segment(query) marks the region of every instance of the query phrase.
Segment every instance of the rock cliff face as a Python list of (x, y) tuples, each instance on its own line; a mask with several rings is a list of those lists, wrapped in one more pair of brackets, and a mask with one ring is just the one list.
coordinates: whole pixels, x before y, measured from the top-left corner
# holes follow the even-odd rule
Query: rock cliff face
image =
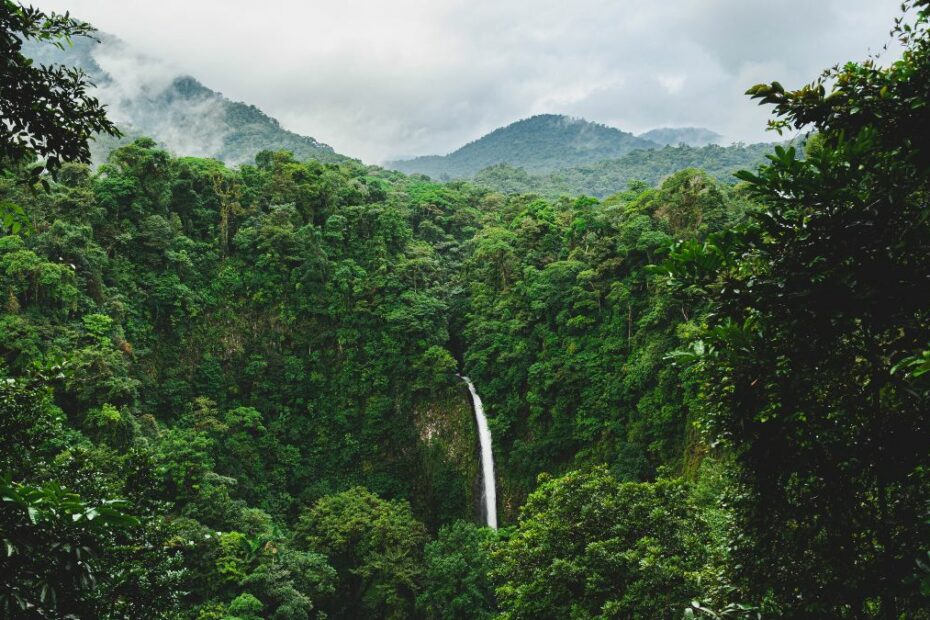
[(481, 490), (480, 481), (480, 460), (473, 412), (466, 385), (449, 388), (416, 408), (414, 418), (419, 439), (418, 449), (422, 473), (417, 485), (415, 507), (420, 514), (426, 515), (427, 522), (431, 525), (460, 518), (477, 522), (480, 515)]

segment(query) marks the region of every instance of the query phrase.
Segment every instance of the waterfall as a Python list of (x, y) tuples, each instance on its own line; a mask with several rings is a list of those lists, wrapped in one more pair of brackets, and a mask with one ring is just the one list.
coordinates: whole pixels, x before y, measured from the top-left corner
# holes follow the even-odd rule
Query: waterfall
[(471, 380), (467, 377), (461, 377), (467, 384), (472, 398), (478, 432), (481, 456), (481, 465), (483, 480), (483, 495), (487, 524), (491, 528), (497, 529), (496, 493), (492, 444), (492, 438), (485, 414), (482, 402)]

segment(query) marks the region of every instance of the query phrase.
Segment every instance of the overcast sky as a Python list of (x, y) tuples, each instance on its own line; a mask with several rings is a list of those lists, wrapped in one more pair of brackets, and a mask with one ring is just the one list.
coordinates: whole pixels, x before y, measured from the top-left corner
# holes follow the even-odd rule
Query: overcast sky
[(638, 133), (659, 126), (704, 126), (723, 134), (728, 140), (755, 141), (772, 139), (764, 130), (767, 113), (742, 95), (750, 84), (776, 79), (791, 87), (814, 79), (824, 67), (882, 50), (901, 0), (264, 0), (32, 0), (44, 10), (66, 10), (152, 56), (162, 58), (230, 98), (255, 104), (291, 130), (315, 137), (342, 152), (375, 163), (396, 157), (447, 152), (497, 127), (537, 113), (564, 113)]

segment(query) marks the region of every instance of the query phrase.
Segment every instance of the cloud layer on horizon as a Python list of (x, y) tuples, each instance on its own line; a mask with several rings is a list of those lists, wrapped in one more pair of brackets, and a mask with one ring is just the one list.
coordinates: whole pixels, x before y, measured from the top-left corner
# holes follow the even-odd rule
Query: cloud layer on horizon
[(638, 0), (521, 1), (409, 0), (330, 0), (298, 3), (272, 0), (259, 7), (244, 0), (163, 0), (157, 3), (107, 0), (38, 0), (43, 10), (68, 10), (150, 56), (163, 59), (230, 98), (255, 104), (293, 131), (315, 137), (342, 152), (375, 163), (394, 158), (449, 151), (497, 127), (537, 113), (561, 113), (585, 118), (637, 133), (659, 126), (704, 126), (730, 139), (750, 142), (772, 138), (763, 131), (768, 112), (742, 95), (750, 84), (776, 79), (789, 86), (808, 82), (833, 63), (864, 58), (890, 41), (888, 33), (899, 6), (899, 0), (782, 0), (683, 0), (661, 3)]

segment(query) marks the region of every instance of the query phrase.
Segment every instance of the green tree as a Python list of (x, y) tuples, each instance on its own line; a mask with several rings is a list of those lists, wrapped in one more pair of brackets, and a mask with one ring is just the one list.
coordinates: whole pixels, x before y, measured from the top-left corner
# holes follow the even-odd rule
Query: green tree
[(106, 595), (98, 590), (100, 579), (110, 579), (107, 569), (113, 566), (106, 554), (111, 553), (121, 531), (138, 524), (137, 520), (121, 511), (124, 501), (90, 502), (52, 482), (39, 486), (11, 482), (7, 479), (0, 482), (0, 531), (5, 547), (0, 564), (0, 608), (7, 617), (25, 616), (60, 617), (70, 615), (98, 615), (105, 607)]
[(317, 553), (302, 551), (281, 547), (267, 547), (260, 563), (242, 582), (242, 586), (267, 603), (270, 617), (280, 620), (300, 620), (319, 616), (323, 604), (332, 598), (335, 592), (336, 572), (327, 562), (325, 557)]
[(922, 1), (905, 3), (912, 11), (896, 30), (906, 47), (901, 59), (884, 68), (871, 60), (835, 68), (814, 83), (792, 92), (777, 83), (753, 87), (748, 93), (775, 108), (774, 127), (817, 132), (817, 140), (804, 159), (792, 148), (779, 148), (757, 172), (740, 174), (764, 208), (742, 232), (716, 235), (707, 244), (687, 243), (678, 248), (666, 267), (685, 284), (700, 289), (713, 301), (706, 328), (695, 348), (707, 403), (704, 422), (712, 440), (721, 442), (735, 455), (737, 483), (731, 494), (736, 520), (731, 572), (745, 600), (768, 603), (781, 618), (926, 617), (927, 600), (919, 595), (913, 575), (917, 557), (930, 541), (925, 515), (930, 499), (930, 428), (927, 424), (927, 395), (918, 376), (905, 370), (930, 343), (930, 270), (927, 259), (930, 150), (920, 137), (928, 132), (930, 96), (930, 6)]
[(238, 596), (230, 602), (227, 610), (231, 618), (238, 620), (259, 620), (263, 617), (261, 614), (264, 608), (263, 604), (260, 600), (248, 593), (245, 593)]
[(684, 484), (663, 479), (653, 483), (621, 483), (602, 466), (587, 472), (572, 472), (560, 478), (541, 478), (539, 487), (529, 497), (522, 510), (518, 528), (494, 550), (495, 577), (502, 618), (597, 618), (618, 617), (638, 619), (680, 618), (685, 606), (698, 591), (697, 572), (703, 566), (707, 532)]
[(490, 551), (494, 536), (492, 531), (464, 521), (457, 521), (441, 528), (435, 541), (427, 543), (424, 554), (424, 587), (417, 599), (417, 609), (428, 618), (442, 620), (484, 619), (493, 617), (497, 611), (490, 575), (493, 567)]
[(413, 612), (416, 595), (421, 590), (423, 545), (426, 541), (425, 527), (413, 517), (408, 503), (397, 500), (383, 500), (360, 486), (341, 493), (324, 497), (302, 515), (295, 529), (295, 536), (300, 546), (325, 555), (338, 574), (340, 593), (332, 603), (332, 609), (347, 617), (377, 617), (394, 618), (409, 617)]

